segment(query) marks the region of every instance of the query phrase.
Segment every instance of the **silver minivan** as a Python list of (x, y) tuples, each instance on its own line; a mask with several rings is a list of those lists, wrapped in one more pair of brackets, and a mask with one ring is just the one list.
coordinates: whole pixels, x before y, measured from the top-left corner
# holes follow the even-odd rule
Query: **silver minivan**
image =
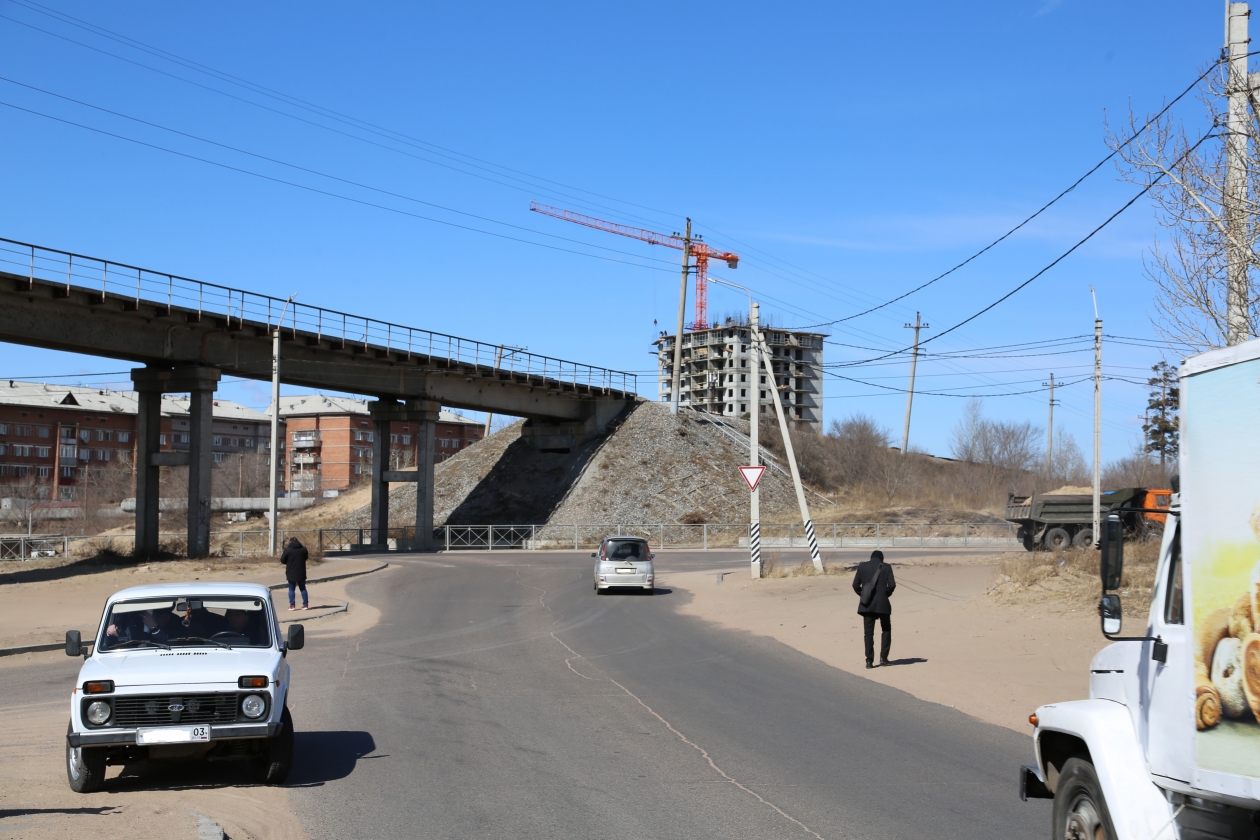
[(591, 557), (596, 559), (594, 570), (594, 591), (601, 595), (613, 587), (642, 589), (648, 595), (654, 594), (654, 555), (650, 551), (646, 539), (635, 537), (607, 536), (602, 541), (598, 552), (592, 553)]

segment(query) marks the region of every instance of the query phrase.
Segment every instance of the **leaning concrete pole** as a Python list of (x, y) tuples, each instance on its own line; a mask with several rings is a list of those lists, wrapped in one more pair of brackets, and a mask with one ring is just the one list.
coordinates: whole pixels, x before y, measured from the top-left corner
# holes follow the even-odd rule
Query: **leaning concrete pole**
[(272, 409), (270, 443), (270, 467), (268, 540), (269, 552), (273, 555), (277, 552), (277, 504), (279, 461), (279, 429), (280, 355), (281, 338), (279, 325), (273, 333), (272, 374)]
[(916, 321), (914, 325), (905, 324), (905, 327), (914, 329), (914, 340), (912, 354), (908, 389), (901, 450), (899, 455), (904, 456), (908, 450), (908, 446), (914, 390), (919, 338), (920, 330), (929, 326), (921, 323), (920, 313), (916, 312)]
[[(760, 390), (757, 383), (760, 357), (757, 338), (759, 327), (759, 304), (750, 300), (749, 322), (750, 326), (750, 345), (752, 364), (752, 410), (750, 414), (750, 466), (759, 466), (759, 434)], [(750, 570), (752, 579), (761, 579), (761, 555), (759, 513), (759, 483), (751, 492), (749, 545), (750, 549)]]
[(768, 379), (768, 384), (772, 396), (797, 498), (809, 545), (812, 563), (818, 573), (824, 572), (816, 537), (806, 498), (804, 492), (795, 455), (777, 385), (769, 352), (759, 331), (754, 333), (757, 344), (761, 347), (761, 357)]
[(690, 267), (691, 221), (689, 217), (686, 221), (680, 291), (675, 338), (672, 383), (671, 410), (672, 414), (677, 415), (679, 410), (680, 402), (682, 343), (685, 314), (686, 298)]
[(1228, 56), (1226, 92), (1228, 97), (1227, 132), (1225, 139), (1226, 173), (1223, 201), (1227, 238), (1227, 344), (1233, 346), (1248, 339), (1249, 276), (1247, 255), (1243, 251), (1243, 243), (1249, 241), (1247, 203), (1247, 147), (1249, 124), (1247, 104), (1248, 90), (1247, 54), (1249, 49), (1248, 19), (1249, 11), (1247, 3), (1227, 3), (1226, 36)]

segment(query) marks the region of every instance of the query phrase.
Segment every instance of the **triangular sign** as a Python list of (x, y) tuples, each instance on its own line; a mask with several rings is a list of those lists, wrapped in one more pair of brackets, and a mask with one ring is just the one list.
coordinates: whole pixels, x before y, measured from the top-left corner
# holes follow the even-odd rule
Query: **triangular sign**
[(763, 466), (739, 466), (739, 471), (751, 490), (756, 490), (759, 483), (766, 468)]

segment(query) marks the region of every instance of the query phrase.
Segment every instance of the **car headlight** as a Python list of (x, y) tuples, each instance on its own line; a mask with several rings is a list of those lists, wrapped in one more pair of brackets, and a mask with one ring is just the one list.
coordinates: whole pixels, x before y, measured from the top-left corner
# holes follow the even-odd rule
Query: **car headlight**
[(87, 708), (87, 718), (90, 723), (98, 726), (103, 724), (108, 721), (111, 715), (111, 708), (109, 702), (100, 701), (96, 701), (89, 704)]
[(252, 694), (245, 697), (241, 704), (241, 708), (244, 715), (250, 718), (257, 718), (261, 716), (265, 710), (266, 706), (264, 699), (261, 696)]

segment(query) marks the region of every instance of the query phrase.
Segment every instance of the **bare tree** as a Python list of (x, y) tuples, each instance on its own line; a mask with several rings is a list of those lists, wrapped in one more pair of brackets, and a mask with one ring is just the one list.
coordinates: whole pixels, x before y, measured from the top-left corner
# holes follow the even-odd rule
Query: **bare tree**
[(1085, 484), (1090, 478), (1088, 465), (1080, 449), (1072, 435), (1060, 429), (1055, 436), (1050, 475), (1046, 477), (1052, 481), (1078, 485)]
[(1257, 198), (1260, 194), (1260, 149), (1255, 142), (1257, 90), (1249, 91), (1251, 114), (1244, 137), (1236, 138), (1245, 174), (1234, 194), (1238, 211), (1226, 199), (1226, 145), (1230, 140), (1225, 112), (1226, 64), (1205, 76), (1198, 91), (1207, 116), (1201, 128), (1190, 130), (1169, 115), (1147, 121), (1130, 111), (1124, 133), (1115, 133), (1107, 126), (1107, 143), (1118, 152), (1120, 173), (1128, 181), (1149, 188), (1158, 221), (1165, 233), (1157, 237), (1144, 264), (1146, 276), (1156, 285), (1154, 325), (1165, 339), (1202, 350), (1226, 345), (1229, 332), (1227, 305), (1229, 288), (1228, 257), (1231, 244), (1244, 262), (1235, 283), (1245, 308), (1245, 335), (1253, 336), (1260, 321), (1260, 302), (1256, 281), (1260, 260), (1257, 256)]

